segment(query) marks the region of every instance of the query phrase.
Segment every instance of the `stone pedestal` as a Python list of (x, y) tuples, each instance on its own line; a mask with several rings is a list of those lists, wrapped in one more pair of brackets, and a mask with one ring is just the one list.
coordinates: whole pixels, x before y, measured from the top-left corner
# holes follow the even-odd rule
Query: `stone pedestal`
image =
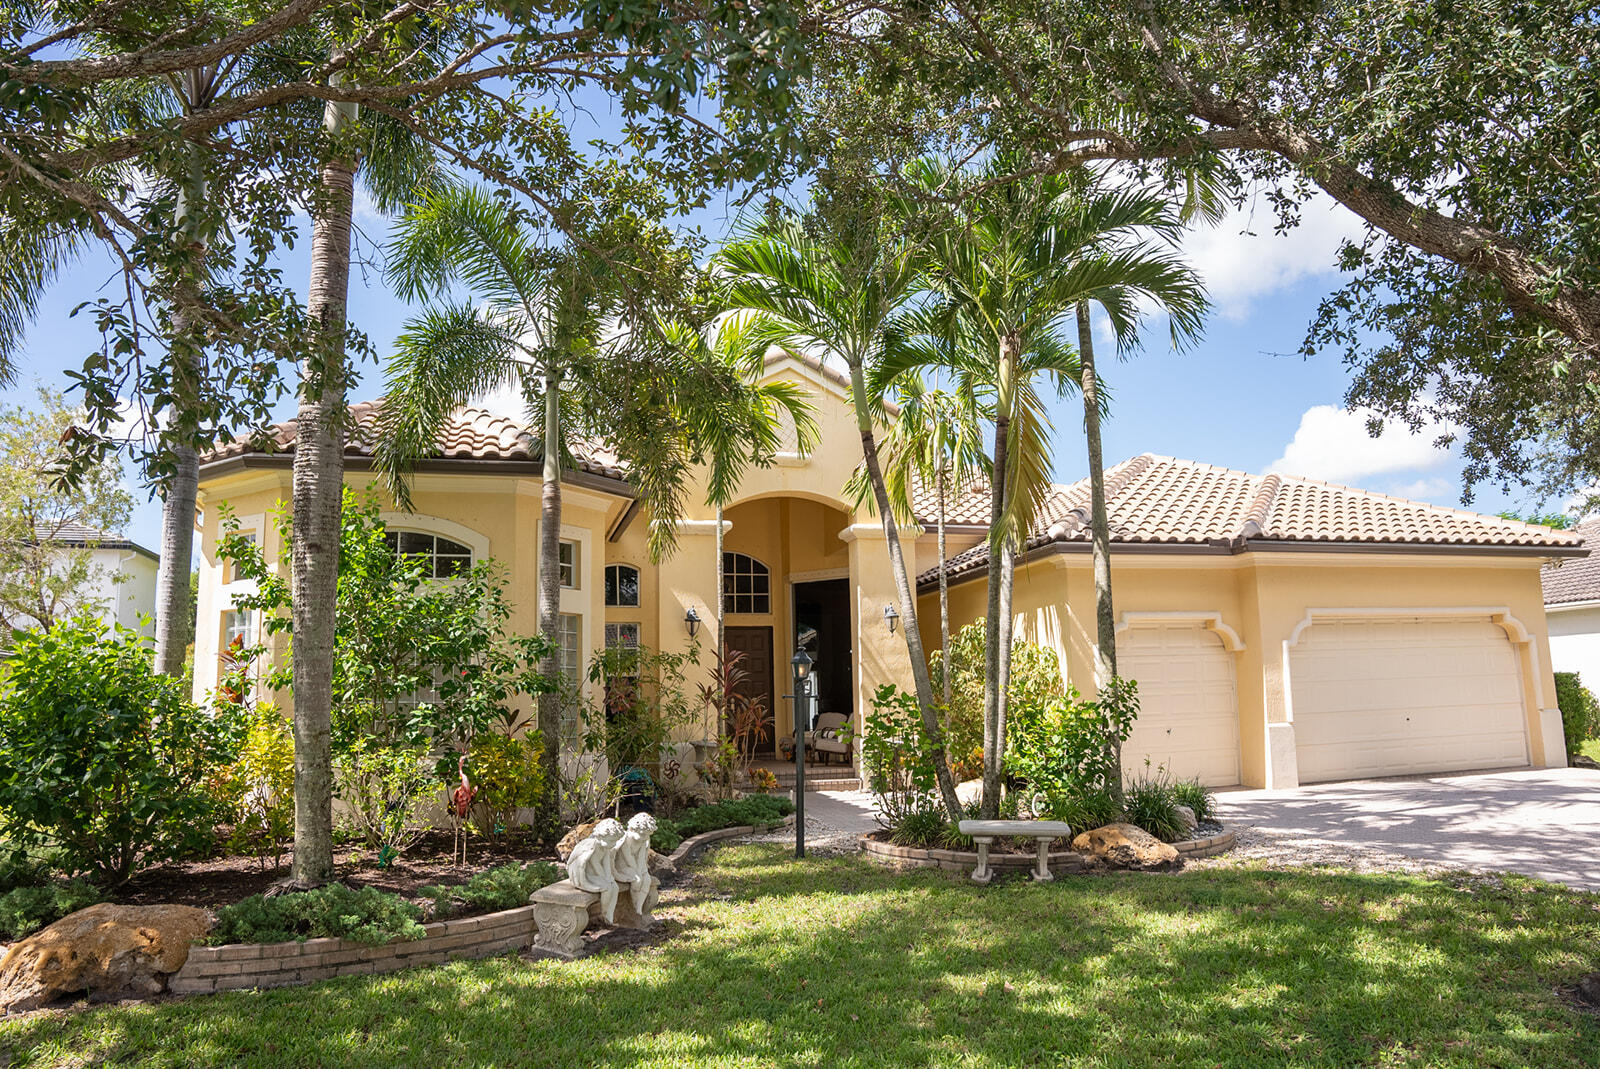
[[(593, 920), (599, 919), (601, 894), (579, 889), (567, 879), (535, 891), (530, 898), (537, 927), (533, 947), (565, 958), (574, 958), (582, 948), (582, 933)], [(650, 887), (641, 911), (635, 911), (629, 884), (620, 885), (615, 910), (616, 926), (641, 930), (650, 928), (655, 922), (653, 912), (659, 897), (659, 881), (651, 875)]]

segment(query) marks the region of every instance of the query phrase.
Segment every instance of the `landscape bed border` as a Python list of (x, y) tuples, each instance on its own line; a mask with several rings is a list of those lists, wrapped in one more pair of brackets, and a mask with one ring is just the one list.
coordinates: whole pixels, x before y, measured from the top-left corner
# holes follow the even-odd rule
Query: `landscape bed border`
[[(247, 943), (191, 947), (183, 965), (168, 979), (167, 992), (178, 996), (301, 985), (341, 976), (381, 974), (416, 966), (490, 957), (532, 946), (537, 928), (532, 904), (506, 910), (425, 924), (422, 938), (393, 940), (376, 946), (336, 936), (277, 943)], [(707, 831), (684, 840), (668, 859), (675, 867), (714, 842), (794, 824), (791, 813), (776, 825), (759, 827), (744, 825)]]
[[(954, 872), (971, 872), (978, 864), (977, 852), (903, 846), (875, 838), (871, 833), (861, 836), (863, 853), (880, 864), (924, 868), (937, 868)], [(1205, 858), (1223, 853), (1236, 843), (1236, 833), (1231, 828), (1200, 839), (1181, 840), (1170, 844), (1184, 860)], [(1037, 862), (1035, 852), (1012, 854), (989, 852), (989, 868), (997, 873), (1032, 872)], [(1060, 875), (1089, 872), (1090, 867), (1082, 855), (1070, 850), (1048, 852), (1048, 863), (1052, 874)]]

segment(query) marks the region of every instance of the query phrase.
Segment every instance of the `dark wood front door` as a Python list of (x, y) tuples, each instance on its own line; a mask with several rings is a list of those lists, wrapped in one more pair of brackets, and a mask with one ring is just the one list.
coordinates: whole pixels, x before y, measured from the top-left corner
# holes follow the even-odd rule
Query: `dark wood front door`
[(749, 698), (761, 701), (765, 710), (760, 738), (755, 742), (755, 753), (772, 754), (774, 750), (774, 695), (773, 628), (769, 626), (755, 627), (727, 627), (727, 649), (742, 654), (739, 666), (746, 674), (735, 691)]

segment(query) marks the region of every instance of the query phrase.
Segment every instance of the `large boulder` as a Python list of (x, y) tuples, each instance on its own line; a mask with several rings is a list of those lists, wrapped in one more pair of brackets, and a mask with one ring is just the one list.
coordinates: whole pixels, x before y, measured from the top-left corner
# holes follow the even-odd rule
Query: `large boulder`
[(1071, 843), (1072, 849), (1106, 865), (1114, 868), (1148, 870), (1172, 868), (1182, 864), (1176, 849), (1132, 824), (1115, 823), (1079, 834)]
[[(556, 849), (559, 858), (564, 862), (568, 859), (577, 844), (588, 838), (595, 827), (595, 821), (580, 824), (569, 830), (558, 843)], [(648, 872), (661, 880), (676, 875), (676, 867), (670, 858), (652, 849), (649, 853)]]
[(101, 903), (73, 913), (12, 946), (0, 961), (0, 1010), (15, 1012), (37, 1008), (64, 996), (85, 992), (97, 1000), (151, 996), (166, 989), (166, 978), (185, 963), (192, 943), (212, 927), (213, 917), (203, 909), (175, 905), (129, 906)]

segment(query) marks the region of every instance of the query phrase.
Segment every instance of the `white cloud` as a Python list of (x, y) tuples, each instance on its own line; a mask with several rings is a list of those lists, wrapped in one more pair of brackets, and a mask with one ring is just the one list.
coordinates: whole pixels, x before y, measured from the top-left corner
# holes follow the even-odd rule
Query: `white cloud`
[(1383, 491), (1397, 497), (1449, 505), (1455, 508), (1459, 494), (1459, 485), (1457, 481), (1444, 477), (1424, 477), (1412, 481), (1395, 484), (1388, 487)]
[(1182, 242), (1186, 256), (1202, 277), (1218, 312), (1229, 320), (1244, 320), (1259, 300), (1310, 277), (1335, 275), (1334, 257), (1342, 241), (1360, 239), (1364, 228), (1358, 217), (1319, 191), (1301, 207), (1299, 225), (1283, 234), (1276, 233), (1277, 216), (1270, 202), (1260, 194), (1228, 214), (1218, 226), (1192, 229)]
[(1438, 448), (1434, 441), (1450, 428), (1443, 426), (1426, 427), (1416, 434), (1398, 420), (1384, 420), (1380, 437), (1369, 436), (1367, 428), (1370, 412), (1353, 411), (1330, 405), (1318, 405), (1308, 409), (1282, 455), (1269, 466), (1269, 471), (1307, 476), (1333, 482), (1357, 484), (1378, 475), (1430, 472), (1452, 461), (1451, 450)]

